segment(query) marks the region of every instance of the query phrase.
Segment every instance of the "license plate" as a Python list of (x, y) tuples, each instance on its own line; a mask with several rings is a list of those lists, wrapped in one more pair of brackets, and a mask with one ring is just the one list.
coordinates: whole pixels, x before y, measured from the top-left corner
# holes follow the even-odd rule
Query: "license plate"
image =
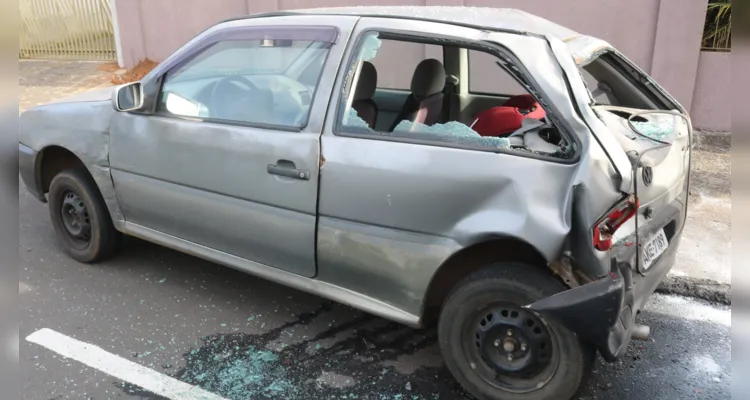
[(665, 252), (669, 244), (665, 235), (663, 229), (658, 231), (656, 235), (651, 238), (645, 246), (643, 252), (643, 266), (644, 270), (648, 269), (652, 265), (653, 261), (657, 259), (661, 254)]

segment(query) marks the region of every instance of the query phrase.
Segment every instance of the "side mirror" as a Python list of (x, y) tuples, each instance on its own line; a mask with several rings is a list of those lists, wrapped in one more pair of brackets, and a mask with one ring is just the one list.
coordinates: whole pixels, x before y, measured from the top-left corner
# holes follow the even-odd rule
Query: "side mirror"
[(141, 108), (143, 104), (142, 86), (140, 82), (132, 82), (116, 87), (112, 96), (112, 104), (114, 109), (119, 112), (123, 112), (132, 111)]
[(671, 147), (677, 137), (688, 133), (690, 126), (689, 120), (684, 114), (674, 111), (667, 111), (660, 110), (656, 111), (645, 111), (633, 114), (628, 119), (628, 125), (631, 130), (641, 138), (637, 138), (644, 142), (645, 149), (640, 152), (639, 161), (639, 166), (648, 166), (652, 167), (657, 165), (664, 161), (669, 153)]

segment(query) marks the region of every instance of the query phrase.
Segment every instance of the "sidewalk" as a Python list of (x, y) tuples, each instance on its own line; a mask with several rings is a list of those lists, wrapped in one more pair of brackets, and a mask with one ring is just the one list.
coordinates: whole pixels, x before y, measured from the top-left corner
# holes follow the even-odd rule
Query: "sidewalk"
[(30, 60), (20, 60), (19, 65), (19, 75), (20, 95), (19, 104), (21, 112), (27, 108), (98, 87), (111, 86), (110, 80), (112, 73), (98, 70), (102, 63), (96, 62), (62, 61)]
[(693, 153), (691, 175), (691, 187), (689, 201), (688, 217), (676, 262), (670, 276), (661, 287), (662, 291), (731, 304), (731, 158), (729, 143), (709, 143), (705, 134), (698, 132), (698, 145)]
[[(699, 145), (693, 153), (688, 219), (676, 263), (670, 276), (661, 287), (662, 291), (731, 304), (731, 263), (730, 259), (731, 245), (731, 162), (729, 146), (715, 141), (698, 140), (706, 144)], [(98, 87), (111, 86), (110, 80), (112, 73), (98, 69), (102, 63), (66, 61), (20, 61), (21, 110), (56, 99)]]

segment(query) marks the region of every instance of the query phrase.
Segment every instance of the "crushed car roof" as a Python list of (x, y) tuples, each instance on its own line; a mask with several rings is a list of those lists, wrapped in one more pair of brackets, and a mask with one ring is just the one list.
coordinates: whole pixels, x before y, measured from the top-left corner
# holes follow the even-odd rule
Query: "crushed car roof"
[(561, 40), (568, 40), (581, 35), (577, 32), (548, 20), (518, 9), (480, 7), (446, 6), (354, 6), (352, 7), (337, 7), (291, 10), (290, 13), (341, 14), (351, 15), (392, 17), (440, 21), (447, 23), (466, 25), (497, 30), (503, 30), (553, 36)]

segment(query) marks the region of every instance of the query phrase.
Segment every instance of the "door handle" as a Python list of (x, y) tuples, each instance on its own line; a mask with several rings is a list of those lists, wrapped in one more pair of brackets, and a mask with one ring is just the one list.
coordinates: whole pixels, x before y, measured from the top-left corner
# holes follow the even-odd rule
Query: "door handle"
[(284, 160), (278, 160), (277, 165), (269, 164), (267, 167), (267, 171), (269, 174), (282, 176), (296, 179), (305, 180), (309, 180), (311, 174), (306, 170), (296, 169), (295, 166), (292, 162)]

